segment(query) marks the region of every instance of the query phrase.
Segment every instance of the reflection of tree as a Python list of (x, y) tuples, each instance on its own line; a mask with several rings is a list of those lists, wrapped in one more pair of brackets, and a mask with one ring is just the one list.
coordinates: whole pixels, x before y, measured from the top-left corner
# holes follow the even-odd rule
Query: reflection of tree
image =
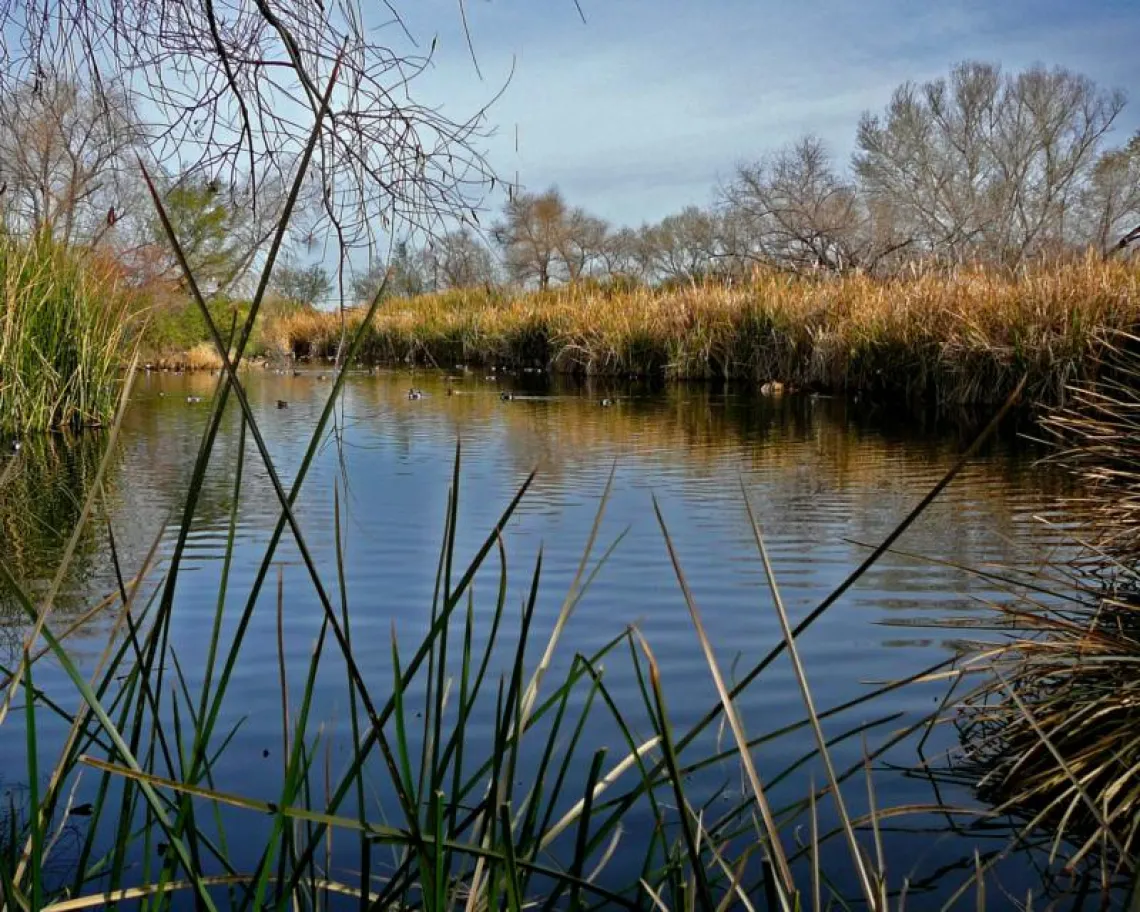
[[(103, 479), (122, 569), (127, 578), (133, 574), (173, 511), (182, 508), (208, 407), (205, 402), (193, 405), (186, 401), (187, 395), (208, 397), (217, 379), (205, 374), (184, 378), (181, 385), (162, 380), (165, 396), (157, 396), (157, 385), (141, 377), (135, 387), (135, 402), (124, 418), (117, 447)], [(67, 542), (75, 527), (106, 448), (106, 434), (90, 431), (77, 435), (45, 435), (28, 437), (16, 457), (18, 464), (0, 492), (0, 557), (33, 600), (43, 595), (57, 571)], [(74, 616), (114, 588), (115, 580), (108, 543), (105, 516), (101, 503), (88, 520), (53, 608), (53, 615)], [(230, 512), (237, 431), (236, 413), (231, 409), (220, 432), (194, 520), (197, 527), (225, 522)], [(4, 647), (19, 648), (25, 619), (22, 608), (12, 592), (0, 588), (0, 638)]]
[[(31, 596), (41, 596), (57, 571), (67, 543), (79, 519), (86, 497), (90, 494), (106, 445), (106, 435), (88, 430), (79, 435), (41, 435), (28, 438), (16, 458), (19, 462), (0, 491), (0, 558)], [(54, 604), (56, 612), (72, 613), (85, 606), (86, 582), (99, 573), (99, 556), (106, 540), (101, 532), (96, 512), (79, 539), (65, 579)], [(23, 610), (12, 592), (5, 588), (0, 589), (0, 628), (10, 634), (24, 621)], [(104, 487), (110, 496), (115, 486), (118, 459), (113, 457), (104, 478)]]
[[(209, 372), (178, 377), (142, 377), (135, 385), (135, 403), (125, 416), (120, 441), (124, 461), (131, 466), (130, 484), (124, 487), (121, 498), (122, 515), (129, 518), (134, 529), (124, 528), (121, 534), (138, 533), (132, 549), (140, 559), (169, 512), (182, 510), (191, 478), (192, 469), (209, 413), (209, 403), (219, 380)], [(231, 400), (214, 446), (195, 515), (195, 525), (213, 526), (226, 521), (231, 509), (233, 488), (232, 467), (235, 463), (238, 437), (238, 410)], [(192, 404), (187, 402), (187, 396), (201, 397), (203, 402)]]
[[(736, 395), (701, 385), (674, 385), (660, 389), (583, 385), (577, 379), (560, 377), (529, 381), (525, 375), (511, 379), (513, 389), (554, 400), (501, 402), (498, 387), (471, 376), (453, 383), (436, 374), (417, 375), (414, 383), (430, 395), (427, 408), (407, 409), (405, 378), (350, 380), (346, 394), (348, 412), (366, 416), (383, 410), (386, 436), (409, 447), (427, 412), (443, 426), (442, 438), (471, 440), (483, 434), (501, 436), (518, 474), (541, 466), (535, 492), (547, 485), (560, 486), (600, 459), (633, 458), (653, 461), (698, 481), (725, 477), (725, 484), (737, 490), (736, 472), (742, 467), (775, 480), (784, 491), (808, 497), (822, 488), (867, 490), (871, 500), (881, 500), (880, 492), (898, 484), (902, 470), (922, 474), (921, 493), (936, 482), (990, 416), (982, 413), (940, 418), (877, 412), (842, 399), (756, 396), (750, 387)], [(1033, 486), (1062, 483), (1057, 475), (1040, 473), (1026, 459), (980, 459), (970, 471), (995, 488), (1025, 486), (1026, 473), (1037, 472)], [(1024, 444), (1007, 432), (988, 449), (998, 456), (1008, 456)], [(616, 407), (598, 407), (602, 396), (616, 397)], [(909, 488), (904, 499), (909, 509), (913, 492)]]
[[(971, 433), (960, 425), (871, 413), (842, 400), (724, 394), (707, 386), (675, 386), (664, 389), (581, 387), (576, 381), (519, 376), (510, 380), (514, 387), (549, 399), (501, 402), (500, 386), (471, 377), (450, 383), (458, 392), (448, 397), (442, 374), (416, 375), (414, 382), (430, 396), (413, 407), (406, 399), (407, 376), (348, 377), (343, 411), (349, 444), (367, 446), (373, 432), (396, 450), (408, 453), (425, 434), (437, 443), (449, 444), (461, 437), (468, 453), (497, 440), (507, 462), (495, 472), (518, 479), (536, 467), (540, 470), (528, 503), (555, 508), (567, 492), (596, 496), (610, 461), (675, 476), (683, 489), (714, 497), (728, 509), (740, 507), (739, 475), (781, 535), (809, 539), (817, 535), (820, 504), (841, 505), (831, 531), (840, 538), (876, 542), (949, 467)], [(109, 488), (115, 534), (126, 574), (132, 574), (155, 537), (183, 505), (216, 376), (140, 376), (134, 402), (124, 421)], [(21, 466), (0, 496), (0, 554), (20, 580), (42, 587), (52, 577), (101, 457), (106, 437), (90, 434), (75, 438), (46, 437), (29, 441), (20, 455)], [(1015, 525), (1025, 521), (1016, 492), (1061, 483), (1054, 475), (1034, 475), (1028, 459), (980, 459), (967, 470), (963, 497), (955, 485), (907, 535), (906, 548), (966, 564), (976, 552), (976, 537), (1019, 539)], [(276, 378), (253, 371), (244, 376), (251, 403), (263, 414), (263, 430), (287, 487), (329, 384), (312, 376)], [(195, 530), (224, 528), (231, 510), (239, 415), (231, 407), (223, 422), (194, 520)], [(80, 581), (96, 576), (86, 587), (101, 595), (113, 585), (102, 520), (98, 516), (84, 535), (59, 606), (75, 607)], [(248, 459), (243, 487), (243, 517), (252, 525), (272, 522), (277, 506), (258, 458)], [(877, 581), (882, 592), (906, 591), (907, 565), (881, 567)], [(0, 609), (10, 625), (17, 610), (10, 593), (0, 593)], [(1015, 444), (1007, 438), (992, 448), (1000, 458)], [(616, 395), (617, 406), (601, 408), (601, 396)], [(278, 412), (276, 399), (288, 400), (290, 408)], [(203, 403), (187, 403), (187, 396), (203, 396)], [(964, 534), (945, 535), (948, 526)]]

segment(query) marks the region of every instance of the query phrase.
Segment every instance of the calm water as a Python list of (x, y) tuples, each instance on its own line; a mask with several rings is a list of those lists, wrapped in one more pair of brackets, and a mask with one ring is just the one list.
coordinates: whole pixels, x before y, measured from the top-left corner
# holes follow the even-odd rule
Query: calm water
[[(449, 397), (442, 376), (361, 375), (350, 378), (337, 419), (307, 479), (296, 511), (327, 588), (336, 593), (334, 489), (339, 488), (352, 632), (367, 677), (382, 698), (389, 692), (392, 630), (409, 654), (427, 626), (456, 442), (462, 443), (458, 562), (472, 555), (528, 473), (537, 468), (536, 482), (505, 531), (511, 619), (516, 618), (540, 550), (543, 563), (533, 642), (543, 643), (577, 568), (611, 468), (615, 478), (596, 553), (625, 535), (572, 616), (553, 674), (566, 669), (575, 651), (589, 654), (633, 623), (644, 633), (661, 666), (674, 725), (683, 731), (715, 704), (715, 695), (652, 508), (656, 497), (726, 676), (744, 674), (780, 637), (743, 503), (745, 493), (762, 524), (785, 602), (794, 622), (821, 601), (939, 478), (968, 440), (965, 433), (839, 400), (761, 399), (746, 389), (602, 390), (467, 377)], [(1064, 542), (1061, 530), (1033, 518), (1053, 515), (1061, 481), (1033, 465), (1034, 453), (1008, 435), (975, 460), (900, 541), (897, 549), (936, 560), (888, 554), (802, 640), (803, 657), (821, 710), (848, 700), (878, 683), (914, 673), (950, 655), (953, 633), (925, 626), (937, 618), (978, 616), (981, 603), (1008, 595), (953, 565), (1033, 567)], [(107, 499), (79, 546), (54, 618), (56, 630), (115, 585), (106, 529), (109, 523), (128, 577), (157, 535), (166, 554), (208, 410), (185, 397), (211, 395), (215, 377), (152, 375), (140, 378), (106, 482)], [(293, 541), (285, 540), (254, 618), (221, 728), (242, 723), (215, 773), (231, 791), (272, 799), (280, 766), (282, 732), (277, 620), (280, 579), (284, 661), (292, 694), (300, 690), (322, 615)], [(77, 443), (28, 443), (0, 501), (0, 555), (34, 590), (45, 591), (98, 463), (101, 441), (91, 435)], [(201, 673), (226, 543), (238, 441), (236, 416), (229, 414), (214, 457), (177, 589), (172, 642), (192, 690)], [(331, 383), (315, 371), (296, 378), (251, 372), (248, 391), (277, 469), (288, 488)], [(279, 512), (264, 467), (250, 443), (239, 504), (229, 617), (244, 603)], [(788, 662), (782, 657), (740, 699), (750, 736), (799, 720), (803, 709)], [(940, 684), (905, 687), (828, 724), (829, 736), (893, 713), (898, 716), (866, 733), (871, 748), (932, 709), (945, 691)], [(912, 870), (918, 879), (957, 863), (974, 845), (946, 834), (889, 833), (893, 881)], [(313, 733), (321, 723), (332, 771), (346, 754), (345, 675), (331, 659), (318, 677)], [(882, 806), (937, 801), (928, 781), (888, 770), (917, 763), (913, 737), (894, 747), (882, 760), (876, 798)], [(606, 681), (616, 701), (636, 717), (640, 699), (627, 657), (607, 660)], [(0, 774), (9, 782), (22, 778), (22, 717), (14, 713), (0, 738)], [(769, 778), (811, 748), (803, 732), (773, 742), (756, 755)], [(109, 621), (95, 617), (73, 636), (73, 648), (89, 664), (102, 648)], [(622, 747), (614, 727), (599, 716), (584, 740), (618, 758)], [(474, 586), (477, 629), (493, 608), (496, 580), (484, 573)], [(800, 795), (822, 770), (809, 762), (779, 785), (785, 799)], [(46, 663), (36, 679), (72, 707), (77, 697)], [(710, 780), (694, 782), (694, 793), (728, 801), (740, 784)], [(9, 643), (21, 634), (11, 596), (4, 592), (0, 606)], [(859, 762), (864, 746), (856, 737), (836, 747), (842, 764)], [(938, 728), (926, 748), (933, 755), (953, 744), (953, 731)], [(1033, 876), (1014, 865), (1003, 876), (1022, 893)], [(851, 800), (857, 811), (866, 805), (863, 785), (854, 781)], [(968, 792), (942, 791), (945, 802), (970, 802)], [(377, 802), (387, 795), (384, 772), (376, 767)], [(410, 381), (428, 393), (420, 402), (406, 399)], [(49, 729), (43, 752), (49, 757), (61, 734)], [(617, 395), (615, 407), (599, 407), (601, 395)], [(501, 387), (525, 396), (501, 402)]]

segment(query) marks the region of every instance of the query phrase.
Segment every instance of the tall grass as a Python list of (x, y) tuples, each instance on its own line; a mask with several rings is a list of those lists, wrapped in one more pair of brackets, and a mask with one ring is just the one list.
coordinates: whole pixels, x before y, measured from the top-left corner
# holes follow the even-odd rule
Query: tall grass
[[(861, 391), (955, 403), (1001, 403), (1023, 375), (1028, 375), (1028, 395), (1035, 401), (1060, 402), (1066, 384), (1095, 372), (1098, 329), (1127, 327), (1140, 317), (1140, 271), (1134, 263), (1089, 260), (1033, 267), (1013, 275), (978, 269), (921, 273), (886, 281), (858, 275), (839, 279), (816, 279), (764, 273), (737, 288), (711, 285), (661, 291), (643, 289), (608, 292), (585, 286), (507, 297), (473, 290), (390, 301), (367, 327), (359, 355), (367, 361), (532, 366), (592, 375), (638, 375), (669, 379), (722, 378), (777, 382), (824, 391)], [(363, 312), (356, 309), (345, 314), (309, 311), (267, 320), (262, 332), (269, 348), (301, 356), (335, 356), (343, 335), (361, 324)]]
[(0, 315), (0, 428), (20, 432), (103, 424), (112, 416), (119, 394), (118, 380), (129, 335), (131, 298), (120, 285), (114, 266), (89, 253), (61, 246), (45, 236), (24, 241), (0, 235), (0, 292), (3, 296)]

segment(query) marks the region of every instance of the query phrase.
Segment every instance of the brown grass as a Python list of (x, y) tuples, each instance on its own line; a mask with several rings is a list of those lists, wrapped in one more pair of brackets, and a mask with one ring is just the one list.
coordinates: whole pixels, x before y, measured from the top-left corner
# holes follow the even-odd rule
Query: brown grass
[[(1095, 374), (1098, 333), (1104, 329), (1131, 326), (1140, 314), (1140, 272), (1134, 264), (1089, 260), (1032, 269), (1013, 275), (967, 268), (950, 274), (929, 272), (885, 281), (862, 276), (821, 280), (772, 274), (741, 287), (703, 286), (667, 291), (640, 290), (612, 293), (584, 286), (513, 297), (467, 290), (392, 301), (379, 313), (360, 353), (366, 362), (533, 365), (556, 371), (601, 376), (637, 375), (673, 379), (779, 380), (789, 385), (823, 391), (855, 390), (956, 403), (995, 402), (1006, 396), (1023, 373), (1028, 373), (1030, 396), (1039, 401), (1060, 402), (1066, 383)], [(269, 349), (298, 356), (335, 356), (345, 326), (350, 332), (362, 318), (359, 311), (336, 313), (308, 311), (271, 318), (262, 329)]]
[(1140, 586), (1137, 581), (1140, 540), (1136, 492), (1140, 477), (1140, 450), (1135, 432), (1140, 411), (1140, 339), (1118, 331), (1105, 337), (1098, 379), (1073, 386), (1068, 406), (1050, 411), (1041, 427), (1056, 445), (1051, 458), (1082, 482), (1077, 496), (1062, 502), (1076, 526), (1073, 537), (1085, 546), (1074, 560), (1042, 567), (1032, 590), (1019, 592), (997, 608), (995, 622), (1009, 632), (1004, 641), (975, 650), (965, 665), (989, 673), (959, 708), (956, 720), (963, 742), (966, 773), (974, 775), (981, 797), (1048, 829), (1075, 848), (1070, 864), (1089, 854), (1102, 857), (1108, 866), (1134, 876), (1140, 868), (1140, 683)]

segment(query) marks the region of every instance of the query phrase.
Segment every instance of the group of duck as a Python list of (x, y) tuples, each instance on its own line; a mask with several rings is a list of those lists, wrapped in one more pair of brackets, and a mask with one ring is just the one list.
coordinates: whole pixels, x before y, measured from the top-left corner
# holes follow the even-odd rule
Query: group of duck
[[(407, 393), (407, 399), (410, 401), (418, 401), (426, 398), (426, 394), (422, 390), (415, 387), (410, 387)], [(499, 397), (501, 401), (513, 401), (522, 397), (513, 392), (504, 390), (500, 393)], [(598, 404), (602, 407), (611, 407), (616, 404), (616, 400), (608, 397), (600, 399)], [(446, 395), (450, 396), (454, 395), (454, 389), (449, 386), (446, 389)]]

